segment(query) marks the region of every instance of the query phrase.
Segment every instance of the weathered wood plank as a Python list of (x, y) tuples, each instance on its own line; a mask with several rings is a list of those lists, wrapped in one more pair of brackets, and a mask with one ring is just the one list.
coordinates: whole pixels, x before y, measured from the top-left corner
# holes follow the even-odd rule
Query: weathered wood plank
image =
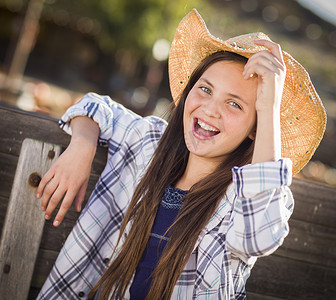
[(41, 140), (45, 142), (57, 144), (65, 148), (71, 138), (62, 132), (62, 130), (56, 130), (58, 121), (49, 117), (12, 109), (0, 107), (0, 139), (2, 142), (0, 146), (0, 152), (6, 153), (10, 153), (17, 156), (19, 155), (20, 150), (23, 139), (28, 137), (32, 139)]
[(54, 251), (41, 248), (38, 253), (38, 255), (40, 259), (36, 261), (35, 267), (31, 282), (31, 287), (37, 288), (41, 288), (46, 278), (49, 274), (59, 253), (58, 251)]
[(325, 267), (314, 264), (308, 264), (302, 261), (292, 260), (287, 257), (282, 257), (274, 254), (270, 256), (258, 259), (250, 277), (247, 282), (247, 291), (268, 296), (294, 300), (300, 299), (311, 300), (318, 300), (335, 299), (336, 289), (335, 281), (336, 275), (336, 268)]
[(299, 220), (302, 220), (332, 228), (336, 228), (336, 187), (303, 179), (294, 178), (291, 188), (295, 201), (295, 206), (292, 218)]
[(251, 292), (247, 292), (247, 299), (250, 300), (287, 300), (284, 298), (275, 297), (259, 294)]
[(18, 156), (16, 156), (9, 154), (4, 153), (0, 153), (0, 167), (1, 165), (0, 172), (0, 196), (6, 197), (8, 199), (10, 195), (11, 189), (13, 182), (18, 160)]
[[(1, 233), (2, 229), (6, 214), (8, 202), (8, 199), (6, 198), (4, 198), (0, 196), (0, 231)], [(1, 240), (1, 235), (0, 238)]]
[[(49, 117), (23, 111), (0, 107), (0, 153), (4, 153), (11, 154), (18, 157), (22, 142), (25, 138), (29, 138), (59, 145), (64, 149), (66, 148), (70, 140), (70, 136), (58, 127), (58, 120)], [(92, 173), (97, 174), (101, 173), (106, 163), (106, 159), (107, 149), (102, 147), (98, 147), (96, 156), (92, 166)]]
[(27, 300), (36, 300), (37, 297), (39, 293), (40, 289), (39, 289), (32, 287), (29, 292), (29, 294)]
[(36, 256), (38, 252), (41, 237), (44, 223), (44, 216), (40, 209), (40, 205), (36, 200), (36, 189), (29, 184), (29, 176), (33, 173), (43, 174), (50, 167), (53, 160), (47, 156), (50, 150), (55, 152), (55, 159), (59, 155), (61, 147), (27, 139), (23, 143), (15, 176), (2, 234), (0, 246), (0, 270), (4, 270), (0, 274), (0, 281), (1, 299), (10, 299), (25, 300), (29, 292), (30, 282), (33, 273)]
[(335, 228), (333, 233), (326, 233), (329, 231), (326, 227), (302, 221), (291, 219), (289, 223), (290, 227), (290, 233), (286, 238), (282, 246), (275, 252), (279, 255), (309, 263), (332, 267), (336, 267), (336, 239)]
[(44, 249), (40, 249), (38, 255), (39, 258), (36, 262), (34, 271), (31, 282), (31, 286), (27, 300), (35, 300), (46, 278), (49, 274), (56, 259), (58, 255), (57, 251), (46, 250)]

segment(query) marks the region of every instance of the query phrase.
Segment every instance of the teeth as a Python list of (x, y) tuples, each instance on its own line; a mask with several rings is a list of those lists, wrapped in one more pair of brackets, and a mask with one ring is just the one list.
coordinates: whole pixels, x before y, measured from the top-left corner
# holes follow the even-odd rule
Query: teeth
[(198, 125), (202, 128), (209, 131), (213, 131), (217, 132), (218, 130), (215, 128), (199, 120), (197, 120)]

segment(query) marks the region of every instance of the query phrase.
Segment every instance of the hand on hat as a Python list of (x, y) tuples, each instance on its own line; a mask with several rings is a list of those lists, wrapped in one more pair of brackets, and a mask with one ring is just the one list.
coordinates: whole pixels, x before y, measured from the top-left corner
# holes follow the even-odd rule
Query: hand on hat
[(251, 56), (245, 66), (243, 74), (244, 78), (248, 80), (257, 74), (258, 80), (258, 84), (256, 106), (256, 112), (265, 111), (269, 111), (275, 108), (280, 109), (281, 100), (286, 73), (286, 69), (280, 45), (268, 40), (255, 40), (254, 43), (258, 46), (263, 46), (268, 50), (261, 51)]
[(257, 121), (257, 126), (254, 151), (252, 160), (252, 164), (267, 161), (277, 161), (281, 156), (281, 141), (280, 118), (280, 107), (284, 84), (286, 73), (286, 69), (280, 45), (268, 40), (255, 40), (254, 43), (258, 46), (262, 46), (268, 49), (259, 52), (250, 57), (243, 72), (244, 79), (248, 80), (256, 74), (258, 82), (256, 103)]

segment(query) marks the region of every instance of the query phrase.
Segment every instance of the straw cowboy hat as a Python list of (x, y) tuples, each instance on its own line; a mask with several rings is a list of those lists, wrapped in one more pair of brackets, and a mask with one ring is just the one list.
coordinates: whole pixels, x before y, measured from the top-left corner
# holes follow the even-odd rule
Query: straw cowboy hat
[[(281, 125), (282, 157), (287, 157), (291, 159), (293, 163), (293, 175), (297, 174), (307, 163), (313, 155), (321, 140), (326, 126), (326, 113), (322, 103), (313, 85), (307, 72), (291, 55), (284, 51), (282, 51), (287, 70), (286, 75), (281, 106)], [(205, 22), (195, 8), (181, 21), (176, 31), (171, 47), (168, 64), (169, 68), (169, 77), (172, 96), (175, 103), (177, 103), (194, 69), (208, 56), (215, 52), (222, 51), (228, 51), (236, 53), (248, 58), (254, 54), (266, 49), (263, 47), (257, 46), (252, 42), (256, 39), (265, 39), (270, 40), (268, 36), (261, 32), (242, 35), (223, 41), (211, 35), (206, 26)]]

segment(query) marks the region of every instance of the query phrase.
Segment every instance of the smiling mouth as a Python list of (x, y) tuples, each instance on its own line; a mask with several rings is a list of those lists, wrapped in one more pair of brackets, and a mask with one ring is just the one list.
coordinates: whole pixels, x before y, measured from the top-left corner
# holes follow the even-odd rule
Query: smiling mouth
[(197, 118), (194, 118), (194, 120), (193, 133), (196, 138), (204, 140), (210, 139), (216, 135), (220, 133), (220, 130), (212, 126)]

